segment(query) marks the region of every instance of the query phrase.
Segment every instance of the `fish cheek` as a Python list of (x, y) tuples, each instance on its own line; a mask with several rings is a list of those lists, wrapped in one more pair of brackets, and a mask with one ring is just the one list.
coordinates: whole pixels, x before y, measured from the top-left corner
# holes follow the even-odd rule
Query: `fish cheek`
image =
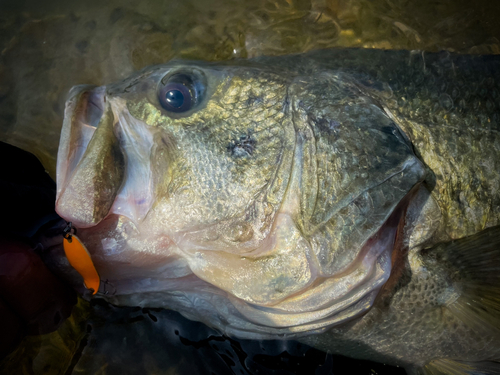
[(283, 104), (284, 86), (278, 82), (256, 80), (252, 77), (233, 77), (210, 90), (213, 94), (202, 107), (185, 117), (173, 118), (145, 99), (127, 102), (127, 108), (134, 117), (159, 130), (151, 155), (151, 165), (155, 188), (155, 202), (147, 222), (151, 222), (155, 218), (170, 235), (181, 232), (189, 231), (189, 242), (182, 246), (184, 251), (188, 251), (193, 247), (202, 246), (217, 250), (232, 252), (254, 248), (270, 230), (274, 215), (278, 209), (285, 191), (293, 155), (294, 132), (290, 122), (284, 121)]
[(228, 227), (226, 236), (229, 241), (237, 243), (241, 243), (246, 242), (252, 239), (254, 235), (254, 231), (250, 223), (246, 222), (236, 222)]
[[(264, 84), (253, 80), (234, 79), (229, 87), (223, 86), (224, 90), (217, 90), (205, 108), (187, 119), (179, 138), (183, 140), (180, 146), (184, 156), (186, 165), (190, 167), (191, 184), (201, 196), (200, 200), (215, 221), (229, 220), (233, 223), (255, 222), (255, 217), (261, 215), (257, 206), (264, 205), (266, 200), (273, 205), (279, 205), (286, 184), (289, 162), (291, 162), (291, 147), (294, 141), (293, 128), (284, 123), (282, 101), (274, 98), (272, 103), (267, 106), (247, 104), (250, 97), (262, 96), (263, 89), (257, 85)], [(269, 90), (276, 98), (284, 95), (283, 86), (274, 88), (271, 81)], [(259, 227), (253, 226), (254, 232)]]

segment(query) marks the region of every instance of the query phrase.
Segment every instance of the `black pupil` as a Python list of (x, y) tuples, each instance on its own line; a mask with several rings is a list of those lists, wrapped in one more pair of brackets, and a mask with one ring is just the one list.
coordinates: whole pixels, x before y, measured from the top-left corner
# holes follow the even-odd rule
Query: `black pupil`
[(174, 89), (169, 91), (166, 94), (166, 99), (167, 103), (173, 107), (178, 108), (180, 108), (184, 103), (184, 96), (182, 92), (178, 90)]

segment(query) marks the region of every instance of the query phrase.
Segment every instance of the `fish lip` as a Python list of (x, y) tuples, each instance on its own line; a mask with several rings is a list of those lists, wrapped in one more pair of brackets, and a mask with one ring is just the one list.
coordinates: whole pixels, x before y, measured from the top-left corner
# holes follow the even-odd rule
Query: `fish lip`
[(63, 125), (61, 133), (57, 158), (56, 181), (57, 185), (55, 210), (63, 218), (64, 213), (60, 212), (59, 205), (60, 200), (85, 154), (88, 146), (101, 119), (104, 113), (106, 100), (106, 86), (99, 87), (94, 85), (78, 85), (71, 88), (67, 96)]
[[(151, 168), (151, 151), (154, 145), (154, 137), (157, 131), (131, 115), (126, 106), (126, 100), (107, 96), (106, 87), (95, 87), (81, 86), (73, 89), (70, 93), (66, 109), (58, 159), (58, 186), (56, 201), (56, 210), (60, 216), (81, 228), (92, 227), (111, 213), (123, 214), (137, 224), (144, 219), (152, 204), (154, 184)], [(108, 183), (110, 174), (100, 178), (107, 184), (100, 189), (105, 191), (104, 200), (97, 202), (93, 199), (97, 197), (92, 180), (87, 180), (95, 173), (105, 173), (101, 163), (105, 154), (115, 163), (108, 163), (114, 174), (113, 187)], [(108, 143), (103, 146), (95, 146), (104, 154), (96, 155), (94, 145), (103, 140)], [(101, 166), (94, 170), (90, 167), (88, 159), (94, 165)], [(101, 137), (104, 131), (105, 137)], [(142, 169), (142, 163), (146, 163)]]
[(71, 120), (69, 124), (71, 128), (78, 122), (83, 125), (91, 126), (95, 128), (99, 122), (103, 114), (106, 100), (106, 86), (86, 85), (78, 85), (72, 87), (69, 91), (66, 100), (67, 105), (66, 106), (65, 117), (70, 116)]
[(76, 100), (74, 99), (78, 99), (78, 96), (84, 92), (92, 90), (98, 87), (99, 86), (87, 84), (79, 84), (81, 85), (76, 85), (72, 87), (71, 88), (68, 92), (66, 96), (66, 102), (70, 102)]
[[(66, 105), (57, 158), (57, 199), (72, 175), (83, 156), (98, 123), (103, 114), (105, 98), (105, 87), (98, 87), (94, 85), (78, 85), (71, 88), (67, 96)], [(89, 92), (91, 97), (89, 112)], [(76, 148), (74, 142), (77, 141)]]
[(73, 87), (68, 94), (67, 102), (77, 101), (76, 106), (74, 109), (73, 114), (77, 114), (72, 119), (71, 125), (74, 126), (76, 122), (96, 128), (104, 112), (106, 99), (106, 86), (84, 85), (79, 85)]
[(104, 112), (105, 104), (106, 100), (105, 91), (106, 87), (102, 86), (87, 92), (88, 94), (86, 104), (86, 108), (85, 117), (86, 123), (95, 128), (98, 124)]

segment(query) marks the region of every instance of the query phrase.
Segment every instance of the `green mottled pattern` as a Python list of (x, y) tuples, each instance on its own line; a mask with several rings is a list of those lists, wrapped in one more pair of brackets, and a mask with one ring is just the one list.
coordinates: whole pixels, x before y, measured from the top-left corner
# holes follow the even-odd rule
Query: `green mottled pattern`
[(440, 239), (459, 238), (500, 223), (500, 95), (500, 58), (493, 56), (473, 56), (453, 55), (446, 52), (435, 54), (416, 51), (333, 50), (316, 52), (311, 55), (314, 62), (303, 61), (308, 70), (331, 69), (344, 72), (357, 78), (361, 89), (366, 92), (391, 113), (395, 121), (411, 140), (416, 153), (428, 167), (429, 171), (426, 181), (441, 209), (443, 218), (435, 237)]

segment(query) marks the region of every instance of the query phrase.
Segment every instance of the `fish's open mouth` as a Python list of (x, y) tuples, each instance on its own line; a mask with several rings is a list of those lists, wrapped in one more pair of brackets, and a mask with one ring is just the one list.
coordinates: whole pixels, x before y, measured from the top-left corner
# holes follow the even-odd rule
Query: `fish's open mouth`
[[(58, 157), (56, 210), (63, 217), (72, 222), (76, 227), (85, 228), (94, 226), (110, 214), (124, 215), (136, 223), (144, 219), (152, 204), (154, 184), (151, 174), (151, 156), (153, 145), (153, 139), (158, 130), (152, 129), (142, 122), (131, 116), (123, 102), (117, 99), (107, 101), (104, 87), (89, 89), (84, 87), (75, 89), (68, 101)], [(92, 154), (86, 151), (92, 146)]]

